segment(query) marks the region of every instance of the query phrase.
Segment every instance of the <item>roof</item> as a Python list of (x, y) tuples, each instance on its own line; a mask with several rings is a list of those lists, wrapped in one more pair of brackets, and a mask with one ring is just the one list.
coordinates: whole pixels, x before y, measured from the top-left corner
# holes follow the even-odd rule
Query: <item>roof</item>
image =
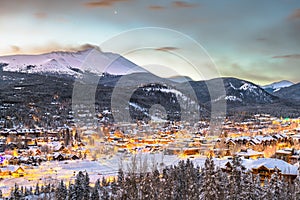
[(287, 154), (288, 155), (292, 153), (290, 151), (282, 150), (277, 150), (276, 153), (279, 154)]
[(242, 161), (242, 165), (244, 166), (249, 170), (256, 169), (262, 166), (264, 166), (268, 168), (269, 169), (275, 169), (276, 166), (279, 170), (280, 170), (282, 174), (291, 175), (298, 175), (298, 167), (290, 164), (284, 161), (279, 159), (267, 158), (260, 158), (256, 160), (244, 159)]
[(263, 155), (263, 153), (261, 152), (255, 151), (251, 149), (247, 149), (246, 151), (242, 151), (236, 154), (239, 156), (252, 156), (259, 155)]
[(14, 172), (18, 170), (20, 168), (23, 172), (24, 170), (21, 166), (13, 165), (9, 165), (3, 168), (1, 168), (1, 171), (4, 171), (2, 172), (7, 171)]

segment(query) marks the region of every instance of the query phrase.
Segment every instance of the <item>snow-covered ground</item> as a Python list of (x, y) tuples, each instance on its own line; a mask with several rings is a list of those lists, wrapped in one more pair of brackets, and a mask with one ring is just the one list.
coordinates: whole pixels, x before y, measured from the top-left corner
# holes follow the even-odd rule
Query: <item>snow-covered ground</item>
[[(97, 160), (97, 161), (84, 160), (64, 161), (57, 161), (43, 162), (40, 166), (34, 167), (24, 167), (26, 175), (24, 177), (14, 178), (13, 177), (4, 179), (0, 181), (0, 188), (5, 195), (9, 194), (11, 188), (16, 183), (20, 186), (35, 186), (37, 182), (42, 185), (47, 183), (56, 183), (63, 178), (68, 184), (69, 180), (74, 180), (76, 174), (80, 171), (84, 171), (88, 172), (92, 184), (98, 179), (104, 177), (102, 176), (108, 177), (117, 175), (118, 170), (121, 166), (125, 171), (132, 162), (132, 157), (126, 156), (117, 155)], [(163, 166), (176, 164), (179, 160), (177, 156), (171, 155), (173, 156), (168, 155), (143, 153), (142, 155), (136, 155), (137, 167), (138, 172), (141, 164), (144, 165), (146, 159), (147, 166), (147, 170), (152, 170), (153, 163), (157, 163), (159, 169), (159, 163), (163, 162), (165, 164), (161, 166)]]
[[(11, 188), (16, 182), (19, 186), (34, 187), (38, 182), (40, 185), (47, 184), (57, 184), (59, 180), (63, 180), (67, 183), (75, 179), (76, 174), (80, 171), (86, 171), (89, 175), (92, 186), (97, 179), (102, 179), (103, 176), (107, 178), (114, 177), (116, 176), (120, 167), (126, 172), (133, 170), (138, 173), (140, 172), (151, 171), (155, 168), (162, 170), (165, 166), (177, 165), (180, 160), (185, 160), (189, 158), (194, 164), (196, 166), (204, 167), (206, 157), (200, 156), (196, 156), (180, 158), (175, 155), (164, 155), (161, 153), (154, 154), (148, 153), (143, 153), (134, 155), (119, 154), (103, 158), (96, 161), (87, 160), (59, 161), (44, 162), (40, 166), (29, 168), (25, 168), (26, 176), (18, 178), (8, 178), (0, 181), (0, 188), (6, 197), (9, 193)], [(283, 174), (298, 174), (297, 167), (289, 164), (281, 160), (275, 159), (268, 159), (264, 158), (256, 160), (246, 159), (242, 159), (242, 164), (249, 170), (256, 168), (262, 165), (272, 168), (278, 167)], [(219, 159), (215, 158), (214, 163), (216, 167), (224, 167), (226, 163), (231, 160), (225, 159)]]

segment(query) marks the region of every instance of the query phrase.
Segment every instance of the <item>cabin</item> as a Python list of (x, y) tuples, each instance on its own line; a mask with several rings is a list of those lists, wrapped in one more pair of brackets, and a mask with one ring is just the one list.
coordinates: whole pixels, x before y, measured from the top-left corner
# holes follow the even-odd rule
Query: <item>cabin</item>
[(65, 160), (65, 156), (60, 153), (55, 153), (53, 156), (53, 160), (56, 160), (61, 161)]
[(266, 178), (271, 178), (272, 174), (275, 172), (276, 168), (281, 176), (287, 181), (292, 181), (297, 177), (298, 173), (298, 167), (290, 164), (284, 161), (279, 159), (267, 158), (259, 158), (261, 159), (253, 160), (243, 160), (243, 163), (248, 169), (250, 171), (254, 174), (259, 174), (261, 178), (261, 182), (262, 181)]
[(236, 155), (240, 157), (244, 157), (246, 159), (255, 159), (262, 158), (264, 157), (264, 153), (262, 152), (255, 151), (251, 149), (245, 149), (247, 150), (242, 150), (238, 153)]
[(183, 149), (183, 153), (186, 155), (193, 155), (200, 154), (201, 150), (202, 149), (194, 147), (192, 148), (185, 148)]
[(17, 177), (23, 177), (25, 175), (25, 171), (23, 167), (19, 166), (11, 165), (9, 165), (4, 168), (0, 168), (0, 175), (3, 176), (12, 176), (16, 178)]
[(279, 159), (283, 160), (287, 162), (289, 161), (289, 157), (293, 154), (292, 153), (291, 151), (281, 150), (277, 150), (275, 153), (275, 157), (278, 159)]
[[(298, 167), (290, 164), (284, 161), (279, 159), (267, 158), (259, 158), (255, 160), (249, 159), (242, 159), (242, 170), (248, 172), (250, 172), (254, 174), (259, 175), (262, 182), (267, 178), (270, 179), (272, 175), (276, 170), (278, 171), (280, 176), (286, 181), (290, 182), (294, 181), (298, 174)], [(228, 162), (224, 163), (224, 165), (220, 168), (224, 171), (230, 173), (232, 170), (232, 161), (229, 160)]]

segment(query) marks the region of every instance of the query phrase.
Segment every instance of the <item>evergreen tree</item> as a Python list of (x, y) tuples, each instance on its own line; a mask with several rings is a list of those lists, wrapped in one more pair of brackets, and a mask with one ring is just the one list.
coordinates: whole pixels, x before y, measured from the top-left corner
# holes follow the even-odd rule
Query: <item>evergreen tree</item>
[(281, 194), (283, 191), (283, 186), (281, 178), (279, 176), (279, 169), (277, 168), (275, 168), (275, 171), (272, 176), (270, 182), (270, 186), (272, 194), (272, 199), (277, 199), (279, 200), (281, 196)]
[(234, 158), (233, 156), (232, 167), (232, 171), (230, 175), (229, 182), (229, 199), (235, 200), (239, 199), (240, 195), (242, 191), (241, 188), (242, 174), (242, 170), (243, 166), (241, 164), (241, 158), (240, 158), (236, 156)]
[(118, 171), (118, 175), (117, 182), (118, 186), (123, 186), (124, 180), (124, 173), (122, 169), (120, 168)]
[(83, 200), (89, 200), (90, 198), (90, 185), (89, 187), (90, 181), (89, 176), (87, 172), (86, 171), (83, 183), (83, 192), (84, 190), (83, 196)]
[(219, 167), (216, 171), (216, 187), (217, 195), (217, 199), (222, 200), (226, 199), (227, 195), (228, 195), (228, 191), (224, 188), (227, 188), (228, 180), (227, 174), (223, 172), (222, 171)]
[(84, 185), (85, 187), (85, 176), (82, 171), (79, 171), (79, 172), (76, 176), (74, 187), (75, 192), (76, 194), (76, 198), (80, 200), (83, 198), (85, 190)]
[(109, 200), (110, 198), (109, 194), (107, 190), (107, 188), (105, 188), (102, 190), (101, 199), (102, 200)]
[(65, 200), (67, 196), (67, 189), (63, 181), (64, 180), (61, 180), (55, 192), (55, 196), (57, 200)]
[(37, 183), (36, 186), (34, 194), (37, 195), (39, 195), (40, 194), (39, 183)]
[(71, 184), (69, 184), (69, 187), (68, 198), (66, 199), (71, 200), (78, 200), (79, 199), (77, 195), (78, 194), (76, 190), (75, 185)]
[(99, 192), (96, 186), (96, 184), (92, 191), (91, 198), (91, 200), (99, 200), (100, 199)]
[(203, 181), (204, 179), (202, 191), (203, 195), (202, 194), (201, 199), (208, 200), (213, 200), (217, 199), (217, 193), (218, 195), (217, 186), (215, 172), (215, 166), (211, 156), (210, 157), (206, 159), (205, 164), (204, 170), (204, 174)]

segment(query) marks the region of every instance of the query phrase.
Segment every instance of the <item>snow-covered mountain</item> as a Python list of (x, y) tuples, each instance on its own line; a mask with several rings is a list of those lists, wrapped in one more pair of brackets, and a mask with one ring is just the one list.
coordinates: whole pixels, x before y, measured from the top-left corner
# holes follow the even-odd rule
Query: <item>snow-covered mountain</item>
[(90, 48), (82, 51), (74, 52), (54, 52), (37, 55), (23, 55), (1, 56), (0, 59), (0, 63), (3, 67), (3, 71), (16, 72), (30, 73), (43, 74), (55, 74), (64, 75), (77, 76), (85, 72), (97, 74), (101, 74), (105, 72), (113, 74), (125, 74), (129, 71), (140, 72), (145, 70), (123, 57), (117, 54), (106, 52), (102, 52), (95, 49)]
[(218, 79), (214, 79), (206, 81), (207, 82), (202, 81), (196, 82), (190, 82), (190, 83), (195, 91), (200, 102), (204, 103), (208, 103), (211, 101), (219, 101), (225, 99), (228, 104), (234, 104), (235, 106), (239, 105), (246, 106), (244, 105), (262, 104), (266, 104), (271, 103), (277, 100), (278, 98), (268, 93), (259, 86), (247, 81), (234, 78), (223, 78), (222, 80), (224, 84), (224, 88), (227, 96), (220, 96), (215, 99), (210, 99), (209, 92), (206, 83), (213, 86), (214, 90), (218, 93), (218, 87), (217, 83)]
[(262, 88), (269, 92), (273, 93), (278, 91), (282, 88), (289, 87), (293, 85), (295, 83), (290, 82), (292, 81), (283, 80), (282, 81), (276, 82), (273, 83), (268, 85), (262, 86)]
[(264, 91), (261, 87), (250, 82), (233, 78), (228, 78), (224, 79), (224, 84), (226, 91), (227, 96), (226, 97), (227, 102), (240, 102), (244, 104), (262, 104), (271, 103), (275, 101), (276, 97), (273, 96)]

